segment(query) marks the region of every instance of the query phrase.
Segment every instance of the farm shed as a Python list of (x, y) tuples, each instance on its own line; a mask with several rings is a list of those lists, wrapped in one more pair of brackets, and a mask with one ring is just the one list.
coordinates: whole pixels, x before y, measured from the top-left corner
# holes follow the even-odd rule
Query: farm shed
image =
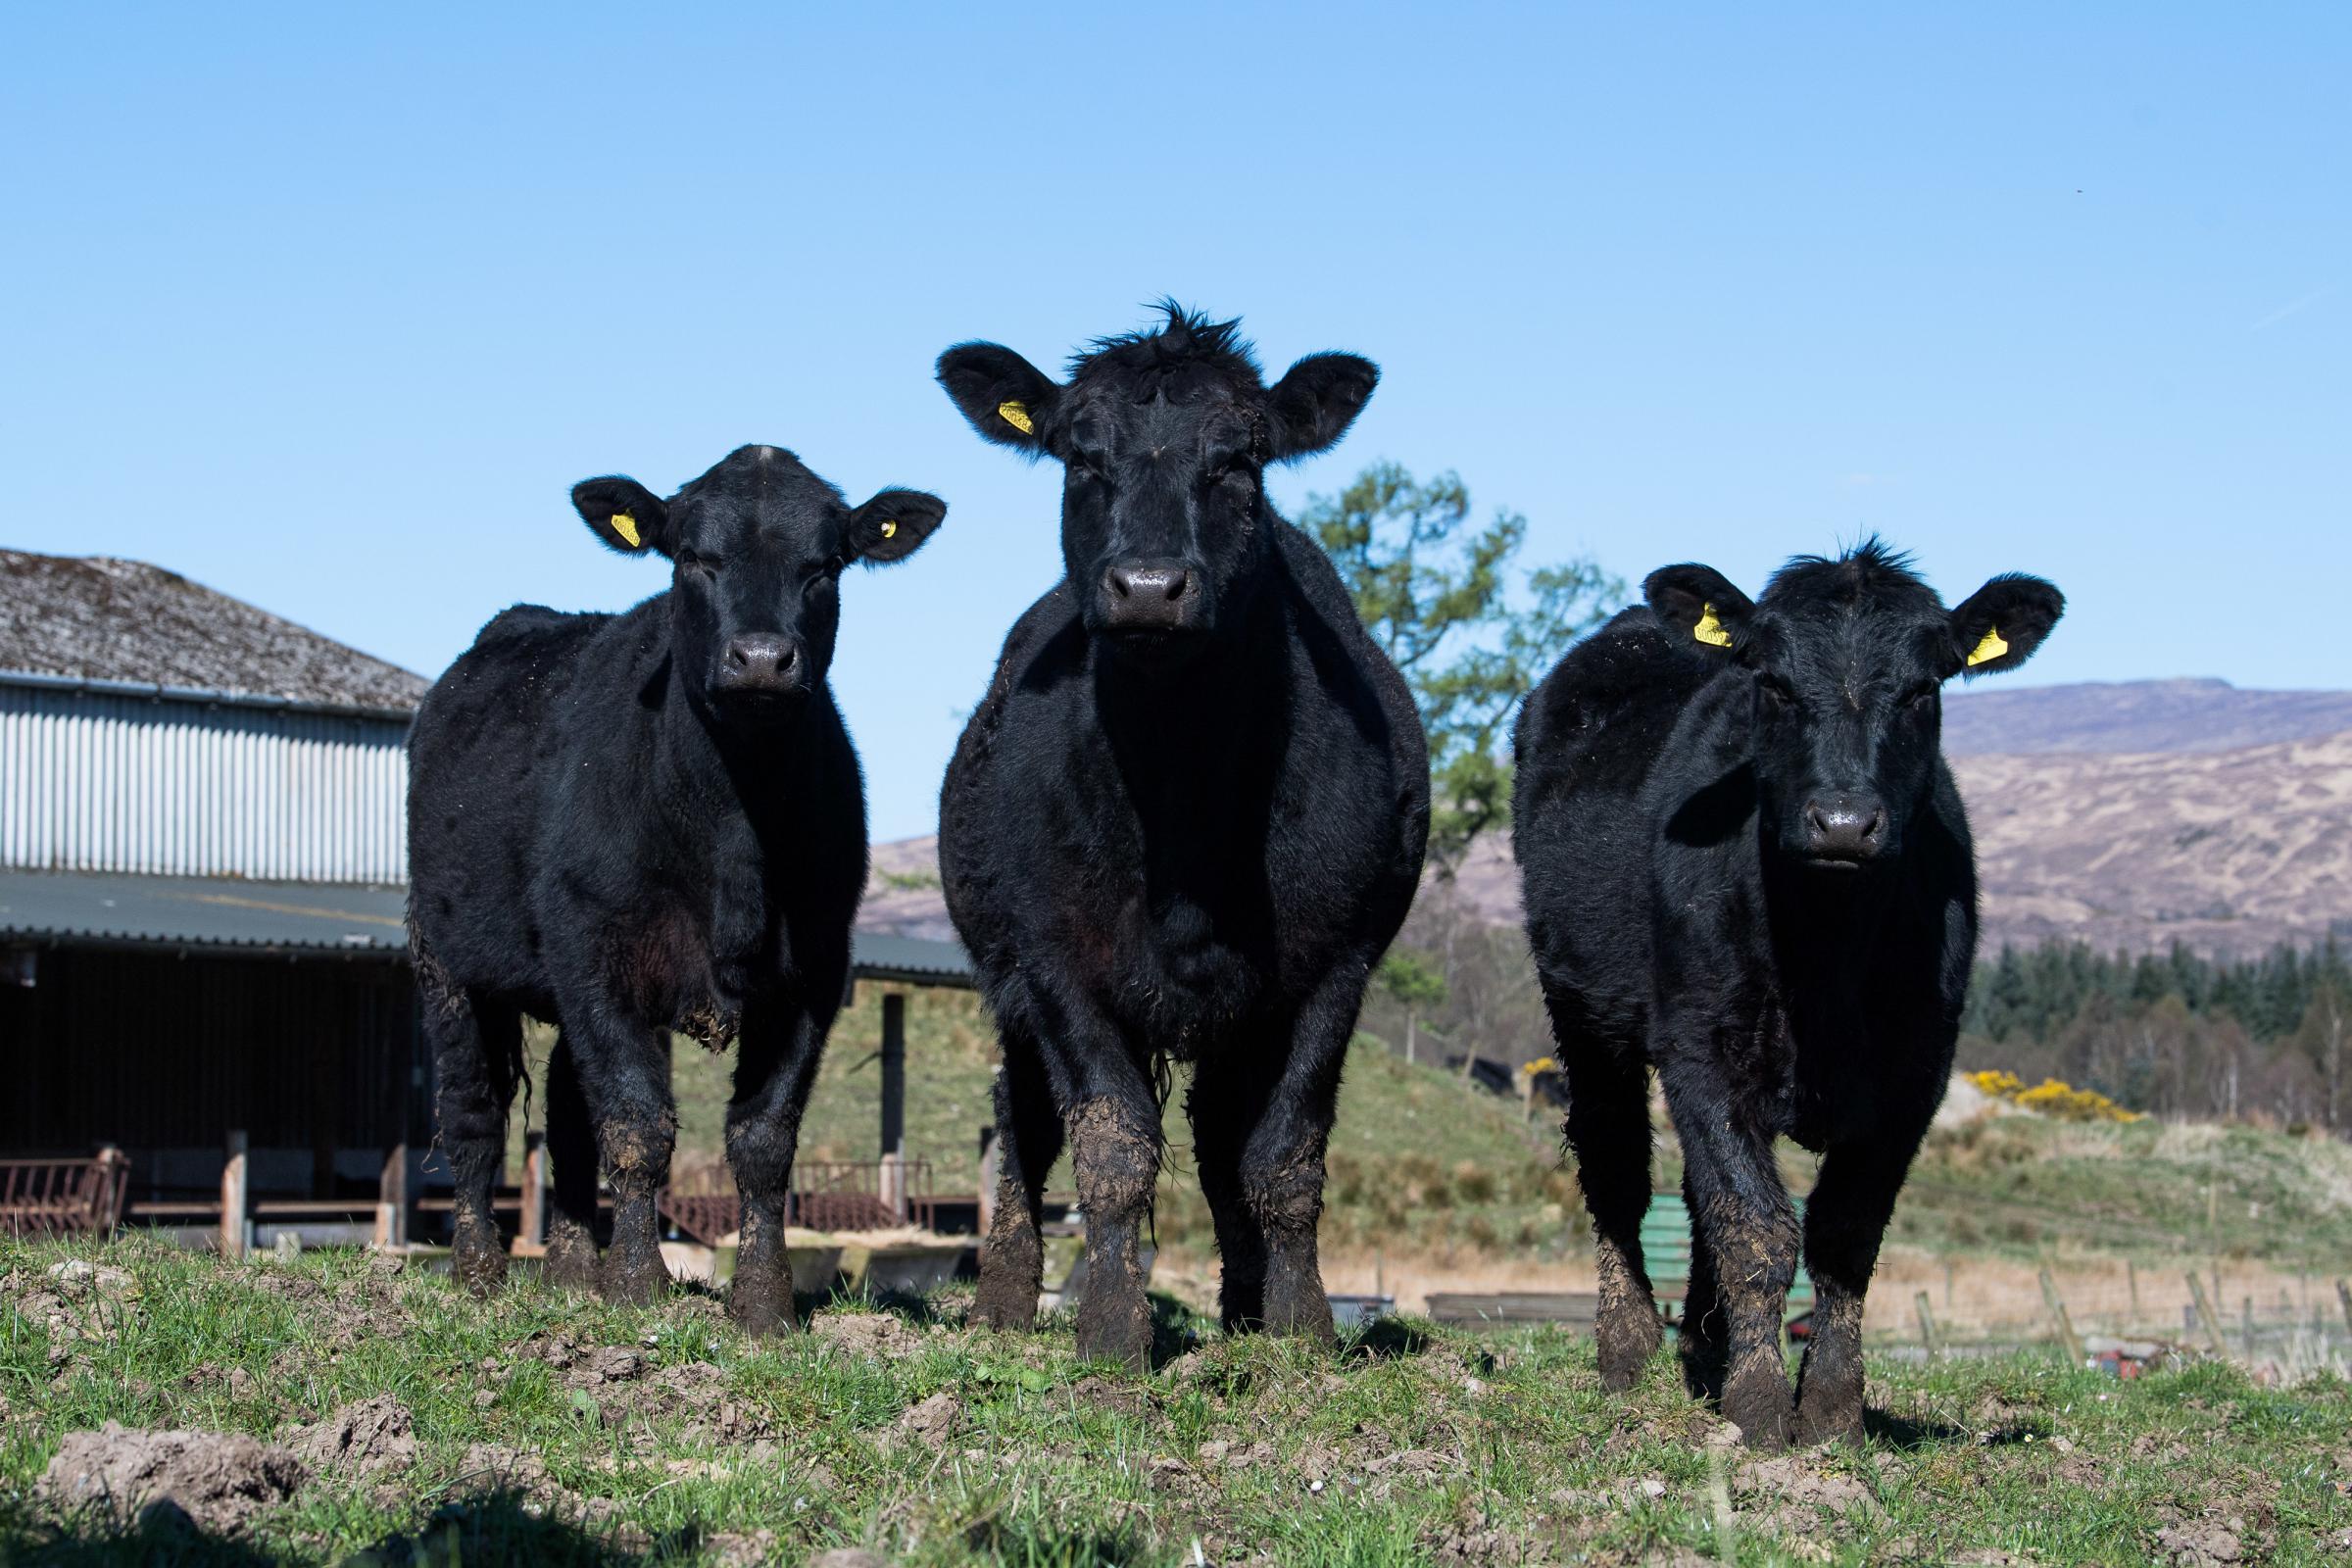
[[(432, 1076), (406, 954), (405, 738), (424, 679), (149, 564), (0, 550), (0, 1155), (13, 1160), (87, 1160), (109, 1147), (128, 1155), (128, 1218), (209, 1232), (232, 1185), (264, 1244), (281, 1227), (317, 1238), (404, 1227), (410, 1208), (448, 1183), (430, 1150)], [(853, 975), (886, 984), (969, 986), (969, 965), (956, 945), (860, 932)], [(885, 1138), (904, 1094), (903, 1000), (884, 1007)]]

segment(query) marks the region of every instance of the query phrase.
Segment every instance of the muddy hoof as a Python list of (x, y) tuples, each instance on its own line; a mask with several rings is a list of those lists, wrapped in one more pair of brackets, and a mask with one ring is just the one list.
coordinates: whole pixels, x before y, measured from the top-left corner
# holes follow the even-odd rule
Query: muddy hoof
[(761, 1269), (749, 1276), (739, 1268), (730, 1288), (727, 1306), (730, 1317), (744, 1333), (757, 1337), (794, 1331), (799, 1326), (792, 1284), (788, 1272), (781, 1268)]
[(976, 1325), (1006, 1332), (1026, 1332), (1034, 1328), (1039, 1298), (1039, 1282), (1035, 1275), (1023, 1280), (1015, 1270), (992, 1269), (984, 1256), (978, 1290), (970, 1321)]
[(1633, 1386), (1662, 1342), (1663, 1328), (1653, 1311), (1642, 1309), (1629, 1313), (1623, 1313), (1596, 1326), (1596, 1346), (1599, 1370), (1604, 1389), (1619, 1393)]
[(1765, 1367), (1733, 1378), (1726, 1386), (1721, 1408), (1724, 1418), (1740, 1428), (1744, 1444), (1752, 1448), (1777, 1449), (1786, 1446), (1793, 1420), (1793, 1399), (1788, 1379), (1775, 1368)]
[(657, 1253), (651, 1258), (627, 1259), (617, 1252), (609, 1252), (605, 1260), (600, 1283), (600, 1293), (607, 1301), (623, 1305), (642, 1305), (650, 1303), (666, 1292), (670, 1282), (666, 1268)]
[(1152, 1334), (1148, 1307), (1142, 1301), (1115, 1306), (1105, 1301), (1102, 1310), (1092, 1311), (1100, 1298), (1090, 1297), (1081, 1302), (1077, 1332), (1077, 1349), (1081, 1359), (1121, 1363), (1135, 1371), (1148, 1370)]
[(598, 1279), (598, 1255), (593, 1243), (584, 1234), (570, 1237), (558, 1236), (550, 1239), (544, 1258), (542, 1276), (551, 1287), (586, 1294), (596, 1287)]
[(472, 1226), (461, 1226), (453, 1247), (451, 1266), (452, 1277), (461, 1288), (477, 1297), (489, 1296), (504, 1284), (508, 1271), (508, 1257), (492, 1232)]
[(1796, 1445), (1810, 1446), (1841, 1440), (1856, 1446), (1864, 1445), (1866, 1435), (1864, 1404), (1859, 1397), (1798, 1401), (1791, 1429), (1791, 1441)]
[(1269, 1302), (1264, 1321), (1265, 1332), (1279, 1336), (1317, 1339), (1327, 1344), (1336, 1343), (1337, 1335), (1327, 1296), (1318, 1291), (1310, 1296), (1287, 1302)]

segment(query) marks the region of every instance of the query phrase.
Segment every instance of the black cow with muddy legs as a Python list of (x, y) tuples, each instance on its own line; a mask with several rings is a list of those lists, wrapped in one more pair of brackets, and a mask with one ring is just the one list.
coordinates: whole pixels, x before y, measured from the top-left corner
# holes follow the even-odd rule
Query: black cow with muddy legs
[[(1694, 1245), (1683, 1338), (1686, 1376), (1757, 1445), (1861, 1436), (1864, 1413), (1859, 1337), (1864, 1296), (1899, 1188), (1945, 1088), (1977, 937), (1974, 851), (1960, 798), (1939, 751), (1940, 689), (1950, 678), (2007, 671), (2028, 660), (2063, 612), (2062, 595), (2037, 577), (1998, 576), (1950, 612), (1905, 561), (1872, 541), (1838, 559), (1797, 558), (1754, 601), (1705, 565), (1671, 565), (1646, 579), (1647, 606), (1627, 611), (1567, 656), (1532, 696), (1517, 726), (1515, 834), (1527, 925), (1568, 1086), (1567, 1132), (1598, 1241), (1600, 1368), (1609, 1388), (1627, 1387), (1661, 1338), (1639, 1240), (1650, 1185), (1647, 1069), (1656, 1067), (1683, 1152)], [(1782, 1357), (1782, 1319), (1800, 1246), (1818, 1294), (1813, 1329), (1793, 1400)], [(1775, 1165), (1774, 1141), (1785, 1135), (1823, 1156), (1801, 1225)]]
[(1002, 1329), (1032, 1324), (1040, 1289), (1039, 1199), (1048, 1172), (1068, 1139), (1086, 1223), (1088, 1283), (1077, 1329), (1082, 1354), (1143, 1362), (1152, 1334), (1138, 1251), (1161, 1156), (1159, 1075), (1170, 1060), (1193, 1064), (1188, 1109), (1222, 1261), (1222, 1318), (1228, 1326), (1331, 1335), (1315, 1249), (1327, 1144), (1346, 1051), (1369, 975), (1405, 915), (1422, 866), (1429, 803), (1425, 740), (1403, 680), (1362, 630), (1342, 581), (1317, 545), (1276, 514), (1263, 489), (1266, 468), (1336, 444), (1372, 393), (1377, 369), (1351, 354), (1307, 357), (1268, 388), (1232, 323), (1213, 324), (1171, 307), (1158, 329), (1099, 341), (1058, 383), (997, 344), (965, 343), (941, 356), (939, 380), (983, 437), (1063, 464), (1063, 579), (1020, 617), (947, 772), (941, 807), (941, 860), (947, 901), (997, 1021), (1004, 1059), (998, 1095), (1002, 1189), (982, 1258), (977, 1317)]
[[(556, 1282), (640, 1301), (665, 1282), (654, 1212), (677, 1130), (668, 1073), (671, 1030), (739, 1050), (725, 1144), (744, 1205), (731, 1309), (746, 1328), (763, 1332), (794, 1321), (783, 1219), (799, 1125), (822, 1046), (847, 985), (851, 927), (865, 876), (867, 844), (858, 761), (827, 686), (845, 569), (909, 556), (943, 519), (945, 505), (929, 494), (886, 489), (857, 508), (785, 450), (745, 446), (664, 501), (627, 477), (586, 479), (571, 496), (590, 532), (610, 548), (672, 561), (671, 587), (622, 614), (569, 614), (524, 606), (499, 614), (423, 699), (411, 735), (411, 945), (435, 1053), (441, 1147), (456, 1176), (455, 1276), (477, 1293), (498, 1285), (506, 1271), (489, 1205), (520, 1065), (524, 1013), (558, 1026), (546, 1098), (555, 1193), (546, 1269)], [(613, 1198), (612, 1239), (599, 1278), (594, 1238), (600, 1161)]]

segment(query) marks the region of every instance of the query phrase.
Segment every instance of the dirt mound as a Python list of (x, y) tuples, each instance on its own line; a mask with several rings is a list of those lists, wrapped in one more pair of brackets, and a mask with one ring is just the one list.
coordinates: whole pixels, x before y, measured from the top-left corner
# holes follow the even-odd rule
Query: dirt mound
[(304, 1464), (294, 1454), (238, 1433), (129, 1430), (110, 1421), (100, 1431), (68, 1433), (43, 1476), (40, 1493), (60, 1511), (74, 1513), (96, 1508), (122, 1526), (184, 1521), (211, 1533), (232, 1533), (245, 1528), (259, 1511), (288, 1499), (304, 1480)]
[(416, 1459), (417, 1450), (410, 1408), (388, 1394), (339, 1406), (320, 1422), (295, 1429), (290, 1446), (311, 1470), (364, 1476), (382, 1469), (406, 1467)]
[(852, 1354), (872, 1359), (890, 1359), (912, 1352), (920, 1347), (922, 1339), (900, 1318), (888, 1313), (821, 1313), (811, 1322), (809, 1332), (812, 1339), (838, 1348)]

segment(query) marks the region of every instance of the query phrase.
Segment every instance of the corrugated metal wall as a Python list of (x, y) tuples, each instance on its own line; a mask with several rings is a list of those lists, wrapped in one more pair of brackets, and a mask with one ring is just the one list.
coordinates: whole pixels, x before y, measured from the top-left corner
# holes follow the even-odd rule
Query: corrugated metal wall
[(354, 883), (404, 883), (409, 878), (405, 835), (406, 723), (395, 718), (140, 697), (61, 687), (48, 689), (0, 682), (0, 865), (24, 868)]

